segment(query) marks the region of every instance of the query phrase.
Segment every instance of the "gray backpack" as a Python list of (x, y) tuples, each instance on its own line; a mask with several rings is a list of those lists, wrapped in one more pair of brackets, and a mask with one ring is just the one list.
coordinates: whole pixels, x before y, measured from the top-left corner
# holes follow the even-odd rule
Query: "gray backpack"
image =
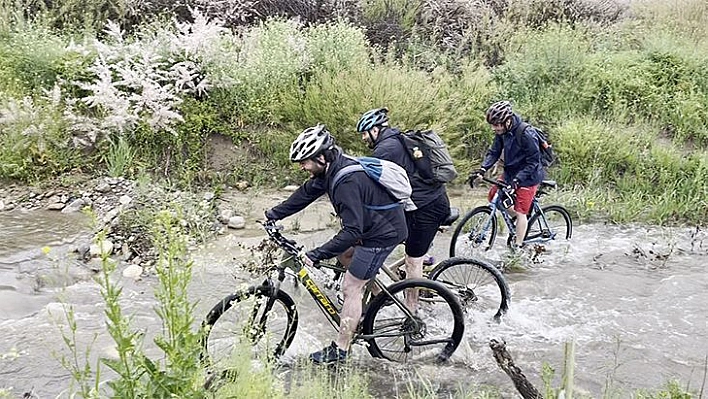
[(426, 181), (433, 183), (447, 183), (452, 181), (457, 175), (452, 158), (447, 149), (446, 145), (440, 136), (432, 130), (418, 131), (410, 130), (400, 135), (401, 141), (416, 166), (416, 172)]
[(412, 190), (406, 171), (398, 165), (392, 162), (378, 158), (368, 157), (362, 157), (356, 158), (345, 156), (347, 158), (357, 161), (357, 164), (345, 166), (336, 173), (331, 184), (331, 193), (333, 193), (340, 180), (345, 176), (351, 173), (362, 171), (366, 173), (368, 177), (372, 179), (385, 188), (391, 197), (397, 201), (390, 204), (378, 205), (365, 205), (366, 208), (372, 210), (384, 210), (399, 206), (403, 206), (405, 211), (411, 211), (417, 209), (410, 197)]

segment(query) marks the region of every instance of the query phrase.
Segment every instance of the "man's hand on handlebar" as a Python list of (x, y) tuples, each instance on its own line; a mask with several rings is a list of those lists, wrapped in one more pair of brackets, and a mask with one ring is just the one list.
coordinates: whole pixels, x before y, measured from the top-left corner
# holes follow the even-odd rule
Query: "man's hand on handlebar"
[(304, 264), (307, 266), (319, 268), (320, 267), (319, 262), (320, 261), (314, 261), (307, 256), (304, 250), (300, 252), (300, 257)]
[(468, 179), (468, 182), (471, 188), (474, 188), (474, 180), (479, 177), (484, 175), (486, 173), (486, 169), (482, 168), (479, 168), (479, 169), (472, 171)]

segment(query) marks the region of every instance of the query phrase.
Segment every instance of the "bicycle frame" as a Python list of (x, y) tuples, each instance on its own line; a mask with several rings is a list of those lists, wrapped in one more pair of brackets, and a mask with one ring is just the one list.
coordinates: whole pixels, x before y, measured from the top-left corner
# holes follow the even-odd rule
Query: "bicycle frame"
[[(478, 245), (485, 241), (487, 233), (491, 227), (491, 224), (496, 222), (495, 215), (497, 212), (501, 214), (507, 228), (512, 235), (516, 236), (516, 230), (512, 218), (504, 205), (500, 195), (501, 192), (507, 192), (507, 187), (504, 182), (493, 180), (482, 176), (481, 178), (487, 182), (496, 185), (498, 188), (488, 205), (491, 211), (490, 216), (485, 222), (482, 227), (481, 232), (475, 240)], [(540, 214), (539, 220), (542, 222), (543, 231), (548, 231), (548, 234), (544, 234), (540, 237), (531, 239), (524, 240), (525, 244), (543, 243), (555, 239), (556, 233), (551, 230), (546, 219), (539, 202), (537, 196), (533, 198), (530, 214), (526, 216), (530, 219), (534, 214)]]
[[(341, 320), (340, 313), (332, 300), (318, 285), (312, 278), (306, 266), (299, 255), (302, 248), (294, 241), (286, 238), (279, 232), (283, 228), (267, 222), (263, 224), (267, 233), (274, 242), (285, 251), (285, 255), (277, 265), (278, 276), (275, 282), (270, 276), (262, 284), (272, 288), (274, 293), (278, 291), (286, 276), (285, 270), (289, 269), (293, 272), (297, 280), (302, 284), (330, 321), (335, 330), (339, 331)], [(413, 316), (412, 312), (397, 298), (389, 293), (384, 284), (376, 276), (371, 280), (382, 292), (386, 293), (395, 304), (409, 317)], [(338, 262), (335, 264), (320, 262), (320, 267), (330, 269), (337, 273), (343, 273), (347, 270)], [(374, 338), (379, 336), (366, 336), (355, 332), (354, 340)], [(371, 293), (368, 287), (363, 298), (364, 303)], [(276, 300), (274, 295), (269, 298), (268, 302)], [(387, 268), (381, 268), (387, 271), (387, 274), (392, 272)], [(273, 305), (269, 302), (268, 308)]]

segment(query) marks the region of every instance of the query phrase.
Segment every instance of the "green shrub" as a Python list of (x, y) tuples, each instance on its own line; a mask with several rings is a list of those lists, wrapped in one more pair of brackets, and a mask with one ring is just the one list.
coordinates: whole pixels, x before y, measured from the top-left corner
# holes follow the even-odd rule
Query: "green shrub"
[(647, 129), (645, 125), (625, 126), (606, 124), (586, 118), (570, 119), (555, 129), (555, 147), (562, 161), (562, 168), (553, 171), (555, 177), (568, 187), (582, 187), (588, 190), (582, 195), (588, 199), (578, 201), (584, 204), (592, 203), (592, 207), (617, 222), (648, 221), (671, 223), (693, 219), (700, 220), (708, 215), (705, 198), (708, 189), (704, 182), (708, 177), (708, 155), (704, 152), (694, 152), (674, 148), (657, 140), (657, 134)]
[(7, 105), (0, 109), (0, 177), (32, 181), (45, 177), (53, 176), (79, 166), (85, 166), (90, 168), (91, 163), (86, 161), (92, 157), (83, 156), (71, 146), (71, 138), (66, 128), (67, 123), (63, 115), (64, 106), (55, 95), (33, 101), (29, 96), (20, 101), (10, 100)]
[(56, 67), (58, 60), (66, 53), (64, 39), (54, 33), (48, 28), (39, 23), (29, 23), (21, 26), (16, 26), (10, 31), (0, 37), (0, 90), (19, 98), (26, 95), (41, 94), (43, 89), (48, 90), (56, 83), (58, 72)]

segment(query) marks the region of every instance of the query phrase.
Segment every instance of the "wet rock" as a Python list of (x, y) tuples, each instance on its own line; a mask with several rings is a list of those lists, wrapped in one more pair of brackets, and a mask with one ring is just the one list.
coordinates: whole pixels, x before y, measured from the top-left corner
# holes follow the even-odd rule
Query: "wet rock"
[(97, 258), (93, 258), (86, 262), (86, 267), (93, 272), (96, 273), (101, 271), (103, 267), (103, 264), (102, 259)]
[(76, 251), (81, 259), (84, 259), (88, 258), (89, 253), (90, 249), (90, 244), (88, 243), (81, 243), (76, 249)]
[(106, 240), (101, 243), (101, 245), (97, 244), (92, 244), (90, 247), (89, 252), (92, 257), (99, 256), (105, 253), (109, 255), (113, 252), (114, 246), (113, 242), (109, 241), (110, 240)]
[(103, 218), (103, 220), (105, 223), (109, 223), (110, 222), (117, 217), (120, 212), (120, 208), (115, 208), (105, 214)]
[(229, 219), (227, 227), (234, 229), (241, 229), (245, 228), (245, 220), (243, 217), (239, 216), (234, 216)]
[(45, 208), (48, 210), (62, 210), (65, 206), (65, 204), (60, 202), (54, 202), (56, 203), (51, 203)]
[(62, 209), (61, 213), (68, 213), (80, 211), (85, 204), (84, 200), (80, 198), (71, 202), (69, 205)]
[(112, 190), (111, 185), (105, 182), (101, 182), (94, 190), (100, 193), (106, 193)]
[(233, 217), (233, 211), (229, 209), (222, 209), (219, 214), (218, 219), (221, 223), (226, 224), (230, 221), (229, 220)]
[(123, 276), (126, 278), (136, 279), (136, 280), (140, 278), (143, 272), (143, 268), (141, 266), (134, 264), (130, 264), (123, 272)]

